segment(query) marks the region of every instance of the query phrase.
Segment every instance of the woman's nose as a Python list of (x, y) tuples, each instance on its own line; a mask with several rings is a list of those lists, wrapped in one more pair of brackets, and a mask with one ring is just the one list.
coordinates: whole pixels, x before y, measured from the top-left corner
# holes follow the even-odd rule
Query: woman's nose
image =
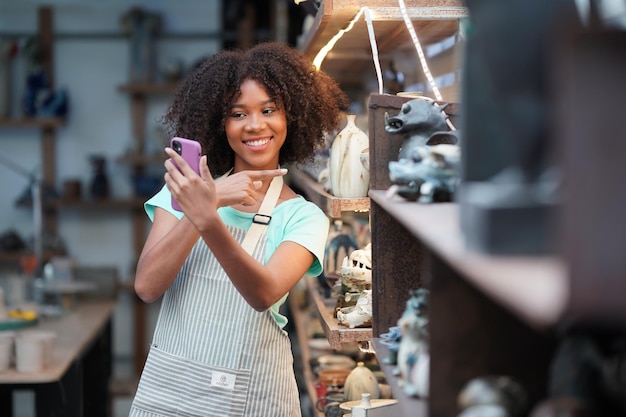
[(263, 121), (261, 117), (257, 115), (249, 115), (247, 121), (247, 123), (245, 127), (249, 130), (255, 130), (260, 129), (263, 125)]

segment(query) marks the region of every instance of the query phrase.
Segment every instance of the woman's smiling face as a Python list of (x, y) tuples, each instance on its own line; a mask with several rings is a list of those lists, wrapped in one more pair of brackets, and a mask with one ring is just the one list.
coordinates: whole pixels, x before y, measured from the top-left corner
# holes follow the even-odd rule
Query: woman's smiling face
[(264, 87), (256, 81), (248, 79), (243, 82), (240, 87), (241, 95), (236, 99), (231, 108), (225, 123), (225, 130), (228, 141), (235, 154), (235, 172), (250, 169), (274, 169), (278, 167), (280, 149), (286, 140), (287, 130), (287, 122), (284, 109), (276, 102), (276, 98), (270, 97)]

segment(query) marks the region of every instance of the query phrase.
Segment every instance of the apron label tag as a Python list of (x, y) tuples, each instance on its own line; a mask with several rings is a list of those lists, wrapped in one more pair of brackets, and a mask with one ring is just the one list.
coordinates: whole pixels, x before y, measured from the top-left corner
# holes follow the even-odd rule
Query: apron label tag
[(235, 383), (236, 375), (218, 371), (214, 371), (212, 374), (211, 386), (230, 390), (234, 389)]

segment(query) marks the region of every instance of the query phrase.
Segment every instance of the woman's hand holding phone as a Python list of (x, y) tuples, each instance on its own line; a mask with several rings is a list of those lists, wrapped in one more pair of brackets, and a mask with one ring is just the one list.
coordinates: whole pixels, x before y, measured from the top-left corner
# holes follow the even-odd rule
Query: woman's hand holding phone
[(287, 173), (287, 169), (261, 170), (249, 170), (222, 177), (213, 181), (207, 165), (205, 174), (202, 173), (201, 145), (195, 141), (178, 137), (174, 137), (170, 143), (170, 148), (165, 150), (171, 158), (166, 162), (166, 183), (172, 195), (172, 207), (178, 211), (183, 211), (179, 203), (184, 193), (188, 193), (190, 199), (194, 193), (194, 200), (202, 194), (197, 189), (192, 193), (192, 189), (197, 181), (205, 182), (210, 181), (212, 189), (215, 193), (217, 207), (237, 205), (254, 206), (260, 197), (258, 190), (262, 188), (263, 182), (277, 176), (281, 176)]
[[(179, 137), (173, 137), (170, 142), (170, 147), (176, 154), (180, 155), (183, 161), (176, 161), (176, 159), (170, 159), (174, 165), (183, 176), (186, 176), (183, 168), (187, 165), (196, 175), (200, 176), (200, 168), (201, 148), (200, 144), (196, 141)], [(183, 211), (173, 193), (171, 202), (174, 209), (178, 211)]]

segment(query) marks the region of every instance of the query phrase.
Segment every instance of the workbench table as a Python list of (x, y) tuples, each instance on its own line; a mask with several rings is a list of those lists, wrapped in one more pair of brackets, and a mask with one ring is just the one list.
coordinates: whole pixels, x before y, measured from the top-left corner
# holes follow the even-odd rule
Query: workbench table
[(39, 373), (19, 373), (14, 367), (7, 372), (0, 373), (0, 416), (13, 416), (13, 391), (24, 390), (32, 390), (35, 394), (36, 417), (64, 416), (69, 417), (108, 417), (110, 404), (109, 397), (109, 382), (112, 367), (111, 340), (111, 318), (116, 301), (92, 301), (79, 303), (71, 310), (58, 317), (41, 318), (36, 326), (28, 328), (55, 332), (57, 337), (52, 363)]

